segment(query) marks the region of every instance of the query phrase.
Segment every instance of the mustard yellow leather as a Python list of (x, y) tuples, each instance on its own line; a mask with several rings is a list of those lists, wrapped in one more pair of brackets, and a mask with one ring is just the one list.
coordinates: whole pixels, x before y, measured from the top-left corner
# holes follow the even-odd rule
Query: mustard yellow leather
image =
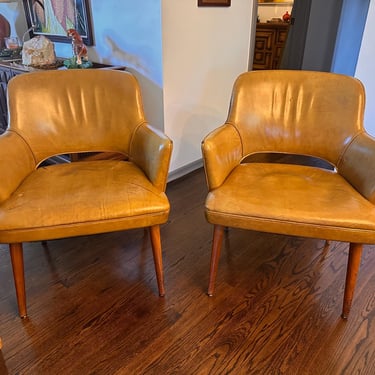
[(62, 150), (67, 153), (98, 151), (111, 151), (129, 154), (130, 143), (135, 130), (142, 124), (146, 125), (140, 90), (134, 76), (129, 73), (121, 71), (88, 69), (86, 70), (54, 71), (38, 72), (17, 76), (9, 82), (8, 88), (12, 94), (9, 98), (9, 110), (11, 126), (11, 130), (21, 134), (31, 149), (37, 164), (52, 155), (60, 154)]
[[(9, 128), (0, 138), (1, 171), (2, 183), (0, 189), (0, 242), (10, 243), (41, 240), (114, 231), (160, 224), (167, 222), (170, 208), (165, 189), (172, 148), (172, 143), (169, 138), (149, 125), (144, 118), (141, 96), (137, 81), (131, 74), (122, 71), (100, 70), (71, 70), (40, 72), (21, 75), (11, 80), (8, 87), (9, 103)], [(90, 151), (120, 152), (129, 157), (129, 161), (109, 160), (85, 161), (38, 167), (42, 161), (54, 155)]]
[(202, 144), (202, 152), (208, 186), (213, 189), (221, 185), (233, 168), (239, 164), (243, 155), (242, 140), (235, 127), (228, 124), (220, 127), (207, 136)]
[(166, 222), (168, 217), (169, 204), (164, 192), (154, 186), (137, 166), (130, 162), (106, 160), (96, 161), (80, 162), (42, 167), (30, 174), (14, 192), (11, 198), (7, 200), (1, 205), (0, 210), (4, 219), (1, 224), (0, 239), (6, 237), (7, 242), (13, 242), (21, 238), (25, 241), (32, 241), (37, 233), (39, 238), (49, 239), (75, 235), (112, 231), (114, 227), (123, 229), (149, 226)]
[(134, 133), (130, 149), (129, 158), (135, 162), (144, 172), (155, 186), (164, 192), (166, 186), (171, 155), (172, 151), (172, 142), (161, 132), (152, 128), (148, 125), (143, 126), (139, 126)]
[(230, 174), (221, 187), (209, 192), (206, 203), (206, 215), (209, 222), (248, 229), (279, 233), (285, 233), (303, 236), (354, 242), (372, 242), (375, 238), (375, 209), (372, 203), (355, 190), (344, 178), (337, 173), (327, 170), (307, 166), (259, 163), (250, 163), (237, 166)]
[[(206, 218), (212, 224), (277, 233), (360, 243), (375, 243), (375, 140), (364, 131), (363, 118), (365, 95), (363, 86), (357, 79), (332, 73), (280, 70), (276, 71), (257, 71), (244, 73), (235, 81), (228, 117), (226, 123), (205, 137), (202, 143), (202, 150), (209, 192), (206, 202)], [(327, 161), (335, 167), (333, 171), (316, 167), (273, 163), (241, 163), (250, 155), (263, 152), (303, 155), (318, 157)]]
[(7, 199), (27, 175), (32, 172), (35, 167), (35, 162), (33, 156), (27, 144), (17, 133), (7, 132), (0, 137), (0, 203)]
[(343, 155), (338, 166), (339, 173), (343, 175), (356, 189), (370, 201), (375, 204), (375, 155), (374, 151), (375, 145), (375, 140), (367, 134), (363, 132), (353, 139)]
[(345, 149), (356, 135), (362, 131), (365, 96), (363, 86), (357, 79), (337, 74), (325, 74), (321, 72), (293, 71), (269, 71), (244, 72), (235, 83), (227, 123), (234, 125), (241, 137), (244, 156), (258, 152), (270, 152), (274, 151), (297, 154), (314, 155), (337, 165)]

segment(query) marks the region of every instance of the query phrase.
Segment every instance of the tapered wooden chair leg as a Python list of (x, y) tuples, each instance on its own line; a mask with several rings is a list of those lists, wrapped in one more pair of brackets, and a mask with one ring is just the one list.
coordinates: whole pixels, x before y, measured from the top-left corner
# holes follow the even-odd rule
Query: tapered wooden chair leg
[(23, 252), (22, 243), (14, 243), (9, 245), (10, 252), (13, 271), (13, 274), (15, 286), (18, 305), (19, 314), (21, 318), (25, 318), (27, 316), (26, 301), (25, 284), (24, 271)]
[(223, 239), (224, 227), (219, 225), (215, 225), (214, 230), (212, 248), (210, 266), (209, 282), (208, 291), (208, 295), (211, 296), (213, 295), (215, 287), (215, 283), (217, 272)]
[(346, 320), (349, 314), (352, 303), (357, 277), (360, 265), (363, 245), (355, 243), (350, 243), (349, 254), (348, 259), (346, 279), (343, 305), (342, 318)]
[(159, 293), (159, 296), (163, 297), (165, 295), (164, 278), (163, 270), (162, 253), (160, 233), (160, 225), (150, 226), (150, 235), (152, 247), (154, 263)]

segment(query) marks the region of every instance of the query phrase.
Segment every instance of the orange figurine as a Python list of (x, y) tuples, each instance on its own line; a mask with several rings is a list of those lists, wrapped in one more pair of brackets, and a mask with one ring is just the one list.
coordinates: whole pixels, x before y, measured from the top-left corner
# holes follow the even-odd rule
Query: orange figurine
[(287, 23), (289, 23), (291, 18), (291, 17), (288, 11), (286, 11), (286, 12), (282, 17), (283, 21)]
[(87, 49), (81, 37), (78, 32), (74, 29), (69, 29), (67, 32), (67, 36), (68, 36), (72, 38), (72, 43), (73, 53), (76, 58), (77, 65), (81, 65), (82, 63), (82, 58), (88, 59), (87, 58)]

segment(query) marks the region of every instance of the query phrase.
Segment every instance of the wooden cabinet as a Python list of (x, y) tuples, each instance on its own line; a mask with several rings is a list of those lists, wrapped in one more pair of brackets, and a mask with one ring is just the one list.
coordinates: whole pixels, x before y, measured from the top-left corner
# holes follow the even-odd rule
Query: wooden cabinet
[(0, 135), (4, 132), (7, 126), (7, 86), (10, 79), (16, 75), (24, 72), (24, 71), (12, 67), (11, 63), (0, 63)]
[(289, 24), (279, 22), (281, 23), (258, 23), (256, 29), (256, 36), (254, 52), (253, 66), (253, 70), (257, 70), (278, 69), (281, 59), (288, 32)]

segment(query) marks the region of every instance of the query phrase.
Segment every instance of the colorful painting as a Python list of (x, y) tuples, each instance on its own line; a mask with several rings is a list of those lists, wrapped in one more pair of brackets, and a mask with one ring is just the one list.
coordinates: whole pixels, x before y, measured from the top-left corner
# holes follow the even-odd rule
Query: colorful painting
[(23, 0), (28, 26), (30, 29), (30, 37), (37, 35), (44, 35), (53, 41), (70, 43), (71, 39), (67, 35), (67, 29), (75, 29), (81, 36), (86, 45), (93, 45), (88, 3), (87, 0)]

